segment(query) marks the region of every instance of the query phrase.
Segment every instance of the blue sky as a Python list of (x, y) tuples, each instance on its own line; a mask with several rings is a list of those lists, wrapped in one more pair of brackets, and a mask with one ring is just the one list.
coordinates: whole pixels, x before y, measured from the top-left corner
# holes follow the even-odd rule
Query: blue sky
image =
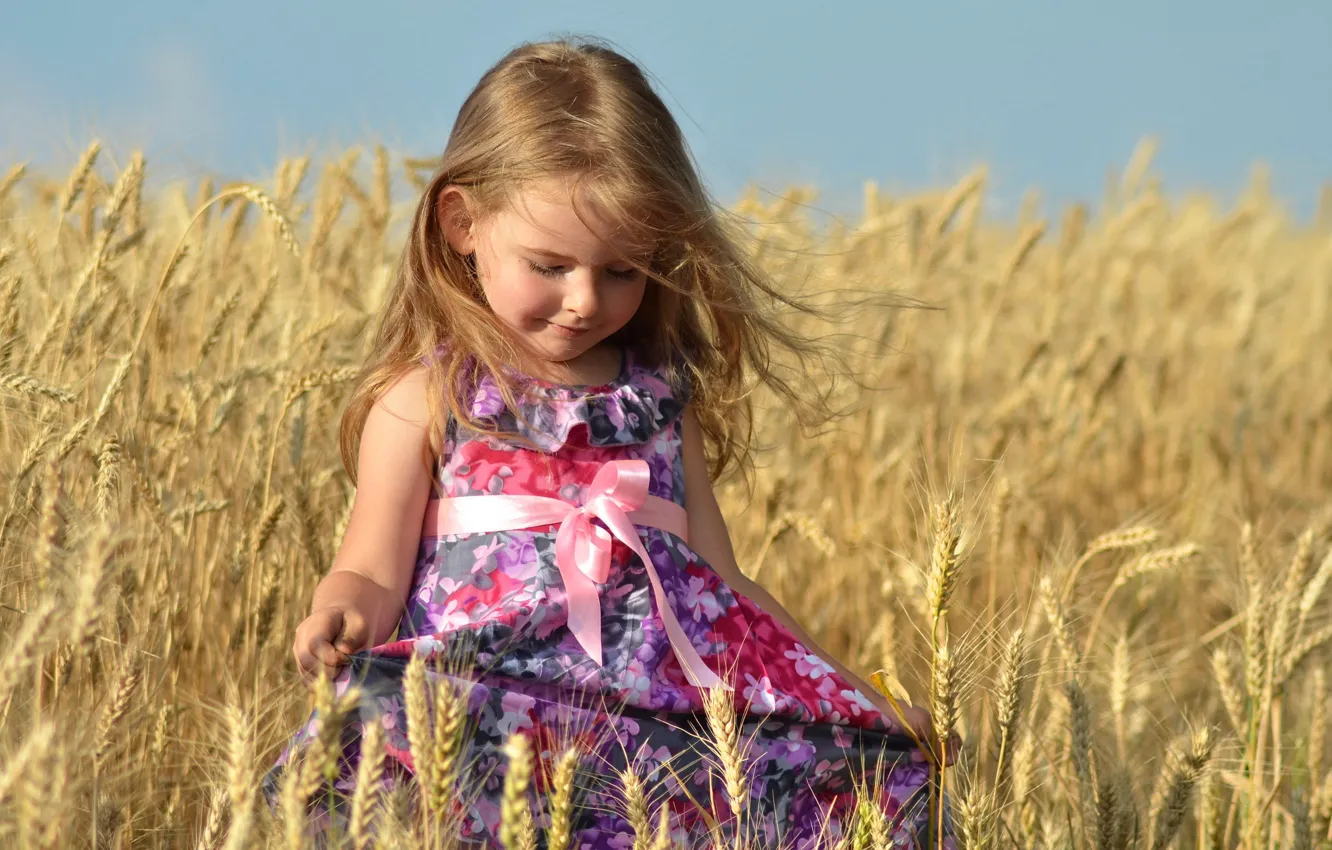
[(423, 3), (280, 2), (172, 3), (144, 0), (113, 4), (47, 1), (10, 7), (0, 34), (0, 166), (19, 159), (66, 168), (95, 131), (121, 157), (140, 146), (158, 177), (219, 172), (229, 178), (264, 179), (280, 154), (325, 151), (342, 144), (379, 140), (416, 156), (440, 151), (459, 105), (480, 74), (513, 45), (564, 31), (607, 37), (647, 67), (677, 115), (716, 196), (727, 202), (750, 180), (773, 192), (795, 181), (819, 184), (822, 208), (854, 214), (866, 178), (890, 190), (949, 183), (983, 160), (992, 169), (996, 213), (1013, 209), (1026, 186), (1039, 186), (1048, 205), (1099, 198), (1108, 168), (1124, 164), (1140, 136), (1153, 133), (1161, 142), (1156, 169), (1171, 191), (1211, 190), (1227, 201), (1244, 185), (1255, 160), (1271, 164), (1275, 190), (1299, 212), (1312, 211), (1319, 185), (1332, 177), (1332, 3), (1328, 0), (1200, 0), (869, 2), (502, 0)]

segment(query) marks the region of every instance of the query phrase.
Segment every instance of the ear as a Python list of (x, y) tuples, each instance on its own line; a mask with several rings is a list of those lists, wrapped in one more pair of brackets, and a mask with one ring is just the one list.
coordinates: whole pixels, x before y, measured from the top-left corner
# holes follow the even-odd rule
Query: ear
[(474, 229), (475, 219), (470, 211), (472, 207), (471, 199), (462, 187), (450, 184), (444, 187), (437, 196), (435, 207), (438, 222), (449, 244), (459, 255), (466, 256), (474, 253), (476, 247)]

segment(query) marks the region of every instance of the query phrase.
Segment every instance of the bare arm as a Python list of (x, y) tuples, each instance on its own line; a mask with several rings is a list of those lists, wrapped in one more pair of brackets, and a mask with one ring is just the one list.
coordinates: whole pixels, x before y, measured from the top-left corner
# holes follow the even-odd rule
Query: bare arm
[(430, 491), (430, 474), (421, 461), (427, 440), (426, 369), (418, 367), (395, 382), (372, 406), (361, 434), (357, 468), (357, 486), (348, 526), (328, 575), (321, 581), (314, 592), (310, 616), (298, 627), (294, 652), (301, 671), (312, 674), (321, 662), (333, 672), (345, 654), (385, 642), (400, 620), (408, 594), (419, 543), (425, 507)]

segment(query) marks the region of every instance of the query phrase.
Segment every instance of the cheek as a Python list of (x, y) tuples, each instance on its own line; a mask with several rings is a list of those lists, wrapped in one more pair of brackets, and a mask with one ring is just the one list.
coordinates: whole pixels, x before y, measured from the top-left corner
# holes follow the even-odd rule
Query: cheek
[(492, 309), (501, 317), (519, 320), (535, 315), (543, 316), (557, 310), (559, 305), (558, 291), (544, 278), (528, 270), (514, 267), (500, 267), (484, 286)]
[(608, 304), (612, 309), (608, 312), (613, 312), (624, 321), (628, 321), (636, 312), (643, 300), (646, 289), (646, 283), (621, 285), (611, 291), (606, 297)]

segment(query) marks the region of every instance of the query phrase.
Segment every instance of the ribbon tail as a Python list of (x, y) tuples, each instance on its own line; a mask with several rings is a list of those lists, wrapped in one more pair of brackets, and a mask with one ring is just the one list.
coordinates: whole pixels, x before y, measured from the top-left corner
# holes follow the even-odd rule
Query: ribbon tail
[(592, 582), (581, 575), (571, 583), (566, 581), (566, 592), (568, 608), (568, 627), (588, 655), (599, 666), (603, 666), (600, 601), (595, 587)]
[(699, 688), (719, 687), (728, 691), (734, 690), (728, 684), (709, 669), (685, 633), (668, 599), (654, 565), (635, 530), (625, 514), (618, 506), (610, 507), (598, 505), (597, 514), (616, 537), (630, 547), (640, 558), (644, 564), (654, 591), (654, 597), (669, 640), (677, 656), (686, 677), (691, 684)]
[(578, 535), (575, 526), (578, 521), (577, 514), (570, 514), (561, 525), (556, 540), (556, 558), (558, 567), (565, 586), (568, 615), (568, 626), (574, 637), (599, 667), (603, 665), (600, 598), (595, 582), (580, 569), (577, 562), (576, 539)]

